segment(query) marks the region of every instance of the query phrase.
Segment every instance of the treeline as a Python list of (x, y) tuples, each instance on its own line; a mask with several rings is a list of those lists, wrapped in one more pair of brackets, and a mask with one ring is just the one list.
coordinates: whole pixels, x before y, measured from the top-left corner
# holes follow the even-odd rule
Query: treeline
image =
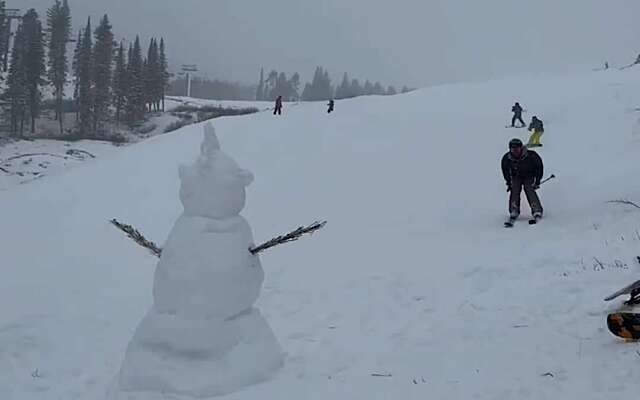
[(260, 79), (256, 91), (256, 100), (264, 100), (273, 101), (277, 96), (282, 96), (285, 101), (319, 101), (333, 99), (341, 99), (367, 95), (394, 95), (400, 92), (405, 93), (413, 90), (405, 86), (399, 91), (393, 86), (384, 86), (379, 82), (373, 83), (367, 79), (362, 83), (357, 79), (350, 79), (348, 74), (344, 73), (342, 81), (336, 88), (332, 83), (328, 71), (321, 67), (317, 67), (311, 82), (306, 83), (300, 94), (300, 74), (294, 73), (289, 79), (284, 72), (271, 71), (265, 79), (263, 68), (260, 74)]
[[(231, 82), (219, 80), (211, 80), (195, 77), (191, 81), (191, 95), (196, 98), (216, 100), (254, 100), (256, 86), (246, 85), (236, 82)], [(175, 96), (185, 96), (187, 89), (187, 82), (186, 78), (178, 78), (170, 83), (167, 94)]]
[[(13, 136), (23, 136), (26, 122), (30, 125), (30, 132), (36, 133), (36, 120), (40, 115), (43, 107), (43, 92), (48, 85), (53, 93), (55, 116), (61, 134), (67, 132), (77, 138), (109, 139), (114, 125), (123, 122), (134, 125), (144, 120), (147, 112), (163, 110), (165, 93), (169, 81), (168, 64), (163, 40), (151, 39), (145, 58), (138, 36), (128, 47), (124, 42), (116, 44), (110, 19), (105, 15), (94, 30), (89, 18), (85, 27), (78, 32), (75, 50), (70, 63), (67, 47), (72, 40), (71, 12), (67, 0), (55, 0), (54, 4), (48, 9), (44, 28), (36, 9), (29, 9), (21, 20), (15, 32), (3, 98), (5, 111), (4, 115)], [(71, 82), (73, 89), (73, 100), (76, 117), (71, 129), (65, 130), (65, 114), (69, 111), (68, 102), (65, 98), (65, 90)], [(5, 2), (0, 0), (0, 33), (8, 24)]]

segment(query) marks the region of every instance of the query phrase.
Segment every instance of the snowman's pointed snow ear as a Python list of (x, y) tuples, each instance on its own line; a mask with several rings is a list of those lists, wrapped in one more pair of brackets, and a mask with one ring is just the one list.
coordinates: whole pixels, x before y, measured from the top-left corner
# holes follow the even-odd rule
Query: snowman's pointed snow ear
[(237, 172), (237, 174), (241, 181), (244, 186), (248, 186), (252, 183), (254, 179), (254, 175), (250, 172), (246, 170), (242, 169)]
[(215, 129), (212, 124), (209, 122), (204, 125), (204, 138), (201, 147), (201, 154), (204, 156), (210, 156), (214, 151), (220, 150), (220, 146), (219, 141), (215, 132)]

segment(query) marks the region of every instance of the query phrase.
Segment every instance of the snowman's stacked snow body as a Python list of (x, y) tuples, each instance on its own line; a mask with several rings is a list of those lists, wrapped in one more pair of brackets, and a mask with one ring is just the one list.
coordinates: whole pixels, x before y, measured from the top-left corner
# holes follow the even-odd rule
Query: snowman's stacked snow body
[(265, 276), (258, 257), (248, 250), (254, 243), (250, 226), (239, 213), (245, 207), (245, 189), (253, 180), (253, 174), (240, 168), (233, 159), (221, 151), (213, 126), (207, 123), (199, 159), (191, 166), (180, 166), (179, 173), (181, 182), (180, 197), (184, 210), (170, 233), (155, 272), (153, 290), (153, 305), (139, 325), (128, 347), (116, 384), (118, 393), (147, 392), (203, 397), (226, 394), (267, 379), (283, 364), (283, 352), (270, 327), (255, 305)]

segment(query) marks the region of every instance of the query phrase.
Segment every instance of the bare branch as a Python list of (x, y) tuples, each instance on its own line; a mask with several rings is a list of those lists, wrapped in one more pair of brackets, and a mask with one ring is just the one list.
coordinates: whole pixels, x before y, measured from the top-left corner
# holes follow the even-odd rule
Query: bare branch
[(306, 227), (300, 227), (293, 231), (285, 235), (279, 236), (268, 241), (256, 247), (250, 248), (249, 247), (249, 251), (253, 254), (257, 254), (265, 250), (282, 244), (299, 240), (303, 235), (308, 234), (312, 234), (316, 231), (322, 228), (326, 225), (326, 221), (320, 222), (317, 221)]
[(640, 206), (632, 201), (620, 199), (619, 200), (615, 200), (607, 201), (607, 203), (617, 204), (630, 205), (636, 208), (640, 209)]
[[(272, 239), (258, 246), (249, 248), (249, 252), (254, 255), (276, 246), (287, 243), (299, 240), (304, 234), (312, 234), (326, 225), (326, 221), (321, 222), (315, 222), (306, 227), (301, 227), (285, 235), (282, 235)], [(135, 241), (139, 245), (149, 250), (155, 256), (160, 257), (162, 253), (162, 249), (158, 247), (155, 243), (146, 239), (142, 233), (130, 225), (122, 223), (113, 218), (110, 222), (120, 230), (126, 233), (128, 237)]]
[(160, 257), (162, 250), (153, 242), (148, 240), (137, 230), (130, 225), (121, 223), (115, 219), (112, 219), (110, 222), (119, 229), (126, 233), (128, 237), (135, 241), (137, 244), (150, 250), (153, 255)]

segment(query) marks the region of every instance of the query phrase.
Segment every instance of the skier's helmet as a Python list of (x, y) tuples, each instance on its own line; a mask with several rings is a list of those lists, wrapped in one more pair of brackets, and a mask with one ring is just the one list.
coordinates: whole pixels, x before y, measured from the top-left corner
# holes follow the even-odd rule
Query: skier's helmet
[(509, 147), (510, 149), (519, 148), (523, 147), (523, 143), (520, 139), (516, 138), (509, 140)]

